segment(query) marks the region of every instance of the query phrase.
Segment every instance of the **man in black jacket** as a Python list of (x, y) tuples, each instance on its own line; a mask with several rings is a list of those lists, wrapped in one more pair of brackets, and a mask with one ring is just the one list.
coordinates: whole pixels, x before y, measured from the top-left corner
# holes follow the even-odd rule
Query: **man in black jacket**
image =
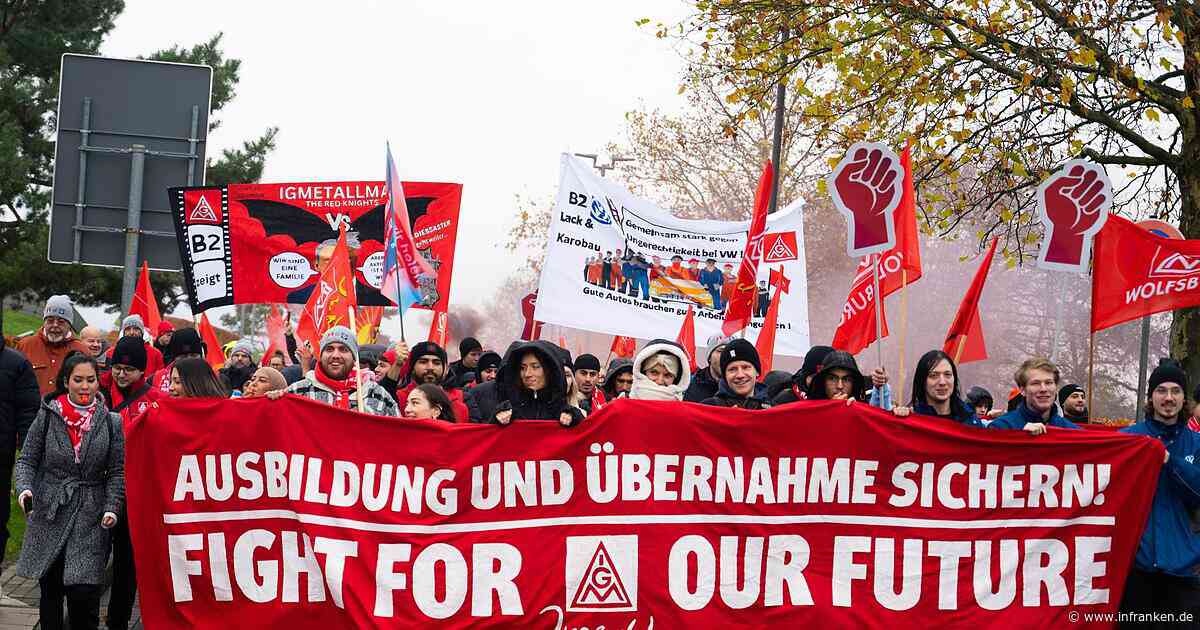
[[(509, 346), (503, 356), (497, 364), (496, 378), (484, 381), (479, 384), (464, 391), (464, 401), (468, 408), (468, 416), (471, 422), (480, 423), (493, 423), (497, 406), (500, 404), (502, 396), (498, 381), (500, 369), (510, 361), (514, 350), (527, 342), (514, 341)], [(481, 355), (481, 361), (485, 358)]]
[(718, 391), (721, 378), (720, 367), (720, 356), (725, 344), (718, 335), (711, 339), (707, 356), (708, 365), (698, 369), (692, 376), (691, 381), (682, 399), (686, 402), (701, 402), (716, 395)]
[[(10, 488), (16, 451), (24, 440), (25, 435), (37, 414), (40, 404), (40, 399), (38, 383), (31, 364), (23, 354), (5, 346), (4, 338), (0, 335), (0, 483), (0, 487)], [(9, 535), (7, 528), (10, 512), (10, 501), (0, 501), (0, 562), (3, 561), (5, 548)]]
[(766, 396), (766, 386), (758, 381), (758, 376), (761, 369), (761, 362), (755, 346), (745, 339), (736, 339), (727, 343), (721, 353), (720, 364), (722, 377), (717, 395), (701, 402), (706, 405), (741, 408), (754, 410), (771, 408)]
[(469, 377), (467, 375), (475, 375), (478, 369), (478, 362), (483, 352), (481, 343), (473, 337), (466, 337), (459, 342), (460, 359), (450, 364), (447, 372), (446, 381), (456, 387), (465, 387), (470, 381), (482, 382), (477, 376)]
[(598, 358), (591, 354), (584, 353), (575, 359), (573, 368), (575, 383), (578, 390), (583, 396), (581, 404), (585, 412), (590, 415), (593, 411), (593, 400), (598, 384), (599, 371), (601, 366)]

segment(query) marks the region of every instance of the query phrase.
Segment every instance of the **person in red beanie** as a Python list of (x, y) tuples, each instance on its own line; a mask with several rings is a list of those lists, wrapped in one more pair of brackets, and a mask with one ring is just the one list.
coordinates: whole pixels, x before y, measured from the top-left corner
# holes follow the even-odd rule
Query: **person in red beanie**
[(155, 333), (155, 337), (153, 341), (153, 347), (159, 351), (162, 355), (164, 365), (170, 364), (174, 358), (169, 351), (170, 344), (175, 328), (168, 320), (162, 318)]

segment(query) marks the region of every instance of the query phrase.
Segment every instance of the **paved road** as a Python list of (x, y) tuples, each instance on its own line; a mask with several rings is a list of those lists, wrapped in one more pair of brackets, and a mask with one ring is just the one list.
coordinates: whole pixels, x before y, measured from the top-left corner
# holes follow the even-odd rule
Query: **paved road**
[[(37, 582), (16, 575), (15, 564), (6, 568), (0, 576), (0, 589), (3, 595), (0, 599), (0, 630), (26, 630), (38, 628), (38, 606), (39, 588)], [(138, 630), (143, 630), (139, 609), (135, 607), (133, 619), (130, 628)], [(109, 594), (106, 590), (101, 607), (101, 619), (103, 624)]]

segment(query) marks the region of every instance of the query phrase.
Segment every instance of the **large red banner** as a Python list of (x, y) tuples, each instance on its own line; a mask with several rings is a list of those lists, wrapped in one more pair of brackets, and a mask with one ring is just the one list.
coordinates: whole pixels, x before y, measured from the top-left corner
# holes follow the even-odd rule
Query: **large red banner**
[[(172, 188), (170, 192), (186, 286), (196, 312), (217, 306), (250, 303), (306, 303), (318, 282), (319, 273), (328, 262), (340, 229), (345, 226), (360, 306), (393, 306), (381, 293), (384, 256), (384, 225), (387, 191), (383, 181), (259, 184), (236, 184), (223, 187)], [(450, 183), (404, 182), (403, 187), (415, 244), (437, 276), (421, 276), (419, 307), (447, 309), (458, 228), (462, 185)]]
[(1095, 262), (1093, 266), (1091, 331), (1098, 331), (1131, 320), (1156, 313), (1200, 305), (1200, 240), (1175, 240), (1161, 237), (1117, 215), (1111, 215), (1095, 239)]
[(618, 400), (572, 430), (535, 420), (506, 427), (370, 417), (295, 398), (165, 401), (134, 422), (128, 434), (126, 479), (143, 615), (148, 628), (274, 628), (412, 627), (677, 628), (746, 627), (909, 627), (912, 623), (979, 628), (1108, 626), (1085, 615), (1115, 611), (1151, 501), (1164, 448), (1149, 438), (1113, 433), (1056, 430), (1038, 438), (1021, 431), (986, 431), (921, 417), (902, 420), (864, 405), (816, 400), (760, 412), (664, 402)]

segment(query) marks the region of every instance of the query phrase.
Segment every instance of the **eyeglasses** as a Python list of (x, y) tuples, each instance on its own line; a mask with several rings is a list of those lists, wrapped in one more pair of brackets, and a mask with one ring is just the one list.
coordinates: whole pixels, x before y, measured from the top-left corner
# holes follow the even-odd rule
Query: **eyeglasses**
[(111, 371), (115, 373), (130, 374), (135, 373), (143, 371), (142, 370), (129, 366), (117, 365), (111, 366)]

